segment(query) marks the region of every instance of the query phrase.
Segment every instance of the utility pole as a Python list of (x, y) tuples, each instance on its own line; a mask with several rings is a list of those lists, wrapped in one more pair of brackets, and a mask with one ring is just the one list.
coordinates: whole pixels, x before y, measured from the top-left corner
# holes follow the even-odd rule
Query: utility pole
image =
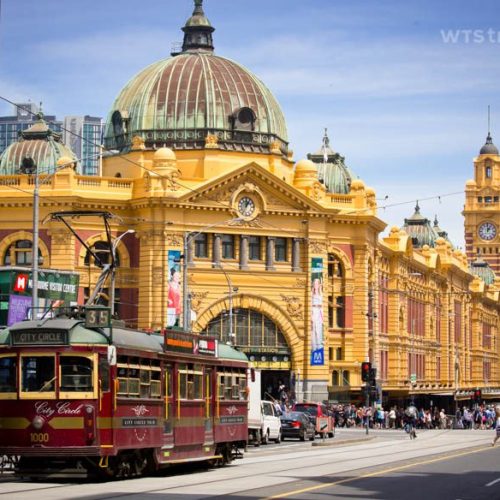
[(34, 187), (33, 210), (33, 231), (32, 254), (32, 320), (36, 319), (38, 307), (38, 280), (39, 268), (38, 255), (39, 221), (39, 177), (38, 168), (33, 162), (34, 168), (34, 177), (35, 183)]

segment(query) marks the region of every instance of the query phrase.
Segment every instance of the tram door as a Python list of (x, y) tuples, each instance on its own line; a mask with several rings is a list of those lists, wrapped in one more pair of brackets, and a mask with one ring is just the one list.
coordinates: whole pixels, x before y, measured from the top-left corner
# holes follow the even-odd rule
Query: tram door
[(175, 416), (174, 414), (173, 395), (173, 369), (172, 365), (165, 365), (164, 369), (165, 391), (164, 426), (163, 433), (164, 431), (164, 445), (173, 445), (174, 440), (173, 435), (173, 424)]
[(214, 443), (214, 397), (213, 390), (213, 369), (210, 367), (205, 367), (204, 378), (204, 399), (205, 403), (204, 408), (205, 435), (204, 440), (204, 445), (210, 445)]
[(98, 378), (99, 390), (98, 415), (101, 417), (100, 422), (110, 421), (110, 425), (100, 424), (100, 447), (113, 447), (113, 433), (112, 418), (115, 408), (114, 408), (117, 396), (117, 386), (113, 387), (112, 393), (111, 380), (117, 380), (114, 376), (113, 370), (117, 369), (109, 363), (106, 355), (99, 355), (98, 362)]

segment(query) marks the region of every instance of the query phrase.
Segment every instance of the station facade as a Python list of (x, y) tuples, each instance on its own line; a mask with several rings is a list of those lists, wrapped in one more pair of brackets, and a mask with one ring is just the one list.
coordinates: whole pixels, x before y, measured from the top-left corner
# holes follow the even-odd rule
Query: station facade
[[(100, 273), (84, 246), (59, 222), (51, 220), (48, 214), (65, 210), (106, 210), (114, 215), (110, 222), (116, 243), (115, 311), (129, 326), (154, 330), (178, 326), (213, 335), (240, 348), (263, 373), (263, 392), (275, 397), (281, 383), (299, 400), (363, 401), (360, 364), (368, 359), (376, 367), (384, 403), (401, 402), (413, 397), (425, 404), (445, 404), (480, 387), (484, 396), (500, 397), (498, 328), (500, 282), (486, 262), (472, 261), (447, 240), (446, 234), (416, 211), (401, 227), (393, 227), (382, 237), (387, 224), (378, 216), (375, 191), (353, 176), (341, 156), (331, 149), (326, 131), (319, 151), (295, 163), (288, 141), (285, 118), (276, 99), (257, 77), (237, 63), (214, 54), (213, 27), (197, 0), (192, 17), (185, 23), (183, 50), (140, 71), (121, 91), (111, 108), (107, 122), (101, 177), (80, 175), (73, 154), (57, 146), (57, 139), (40, 115), (33, 129), (5, 151), (0, 160), (0, 257), (2, 265), (30, 264), (33, 229), (33, 175), (22, 171), (23, 158), (30, 157), (40, 166), (40, 266), (80, 273), (79, 303), (85, 302)], [(84, 217), (71, 221), (79, 236), (105, 260), (111, 258), (100, 219)], [(101, 300), (109, 304), (111, 291), (104, 288)]]

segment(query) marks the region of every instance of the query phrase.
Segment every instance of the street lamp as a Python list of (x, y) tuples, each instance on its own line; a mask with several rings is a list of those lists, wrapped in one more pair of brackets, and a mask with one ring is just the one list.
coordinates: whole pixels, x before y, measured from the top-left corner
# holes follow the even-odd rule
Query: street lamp
[(39, 173), (37, 165), (31, 156), (27, 156), (22, 159), (20, 171), (25, 174), (34, 175), (33, 208), (33, 232), (32, 255), (32, 319), (35, 319), (37, 308), (38, 310), (38, 285), (39, 263), (38, 257), (39, 249), (38, 241), (39, 235), (39, 193), (40, 185), (49, 181), (58, 171), (74, 164), (74, 160), (67, 162), (58, 164), (54, 171), (50, 174), (40, 183)]
[(111, 250), (112, 256), (111, 254), (112, 261), (115, 265), (112, 266), (111, 274), (110, 291), (110, 300), (111, 304), (110, 308), (111, 316), (113, 319), (115, 310), (115, 288), (116, 266), (116, 249), (121, 240), (128, 234), (132, 234), (136, 232), (134, 229), (129, 229), (114, 240), (112, 246)]
[(227, 281), (228, 285), (229, 295), (228, 293), (229, 303), (229, 339), (228, 343), (232, 345), (234, 341), (235, 336), (233, 324), (233, 292), (237, 292), (238, 288), (233, 286), (230, 278), (228, 274), (220, 263), (216, 266), (222, 271)]

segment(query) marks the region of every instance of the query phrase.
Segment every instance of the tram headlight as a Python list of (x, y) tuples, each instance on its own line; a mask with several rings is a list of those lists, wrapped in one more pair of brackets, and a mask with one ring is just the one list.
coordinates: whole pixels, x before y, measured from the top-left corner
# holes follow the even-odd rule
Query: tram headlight
[(45, 422), (45, 420), (40, 416), (38, 415), (34, 417), (32, 421), (32, 425), (35, 430), (41, 430)]

